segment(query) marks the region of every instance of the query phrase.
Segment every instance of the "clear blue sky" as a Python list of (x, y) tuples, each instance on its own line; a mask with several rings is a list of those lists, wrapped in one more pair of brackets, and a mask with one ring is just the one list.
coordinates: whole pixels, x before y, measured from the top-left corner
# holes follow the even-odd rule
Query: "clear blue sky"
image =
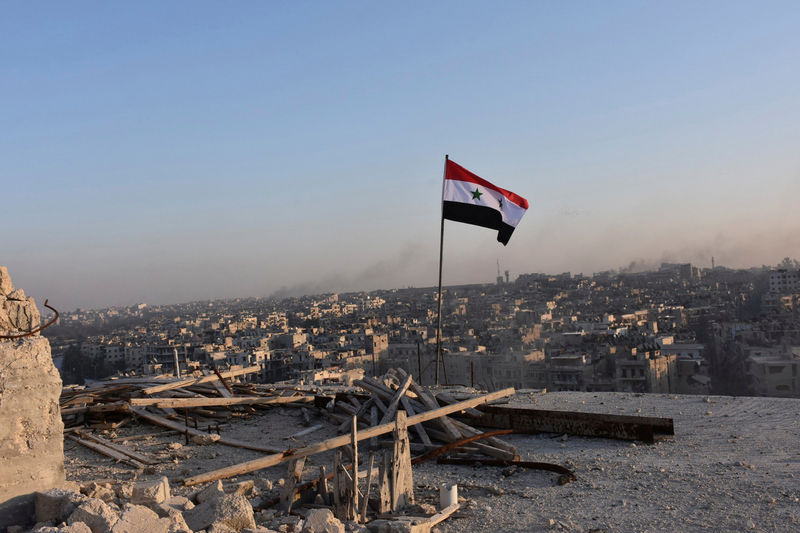
[(448, 222), (445, 237), (445, 283), (491, 281), (499, 264), (513, 272), (593, 272), (641, 261), (669, 260), (744, 266), (776, 263), (785, 256), (800, 256), (800, 2), (641, 2), (189, 2), (3, 2), (0, 23), (0, 263), (8, 266), (16, 285), (65, 309), (146, 302), (167, 303), (214, 297), (265, 296), (283, 287), (300, 290), (343, 290), (435, 285), (438, 256), (439, 205), (444, 154), (486, 178), (529, 199), (531, 208), (505, 249), (488, 230)]

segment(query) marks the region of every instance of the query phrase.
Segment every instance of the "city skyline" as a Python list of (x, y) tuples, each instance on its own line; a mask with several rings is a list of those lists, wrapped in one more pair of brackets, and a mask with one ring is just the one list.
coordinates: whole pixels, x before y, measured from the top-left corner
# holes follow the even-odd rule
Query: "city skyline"
[(496, 243), (493, 231), (447, 222), (445, 231), (444, 284), (453, 285), (493, 280), (497, 264), (513, 273), (570, 271), (588, 274), (636, 263), (686, 262), (744, 268), (800, 257), (800, 160), (795, 143), (800, 116), (797, 28), (800, 9), (794, 2), (724, 2), (659, 4), (623, 1), (600, 5), (587, 2), (566, 5), (460, 2), (395, 6), (350, 2), (336, 5), (245, 3), (226, 9), (215, 3), (108, 5), (102, 3), (10, 5), (0, 26), (0, 125), (0, 175), (3, 229), (1, 262), (27, 293), (65, 309), (271, 295), (279, 291), (324, 292), (435, 285), (437, 272), (442, 169), (444, 154), (483, 177), (526, 197), (532, 204), (506, 249)]

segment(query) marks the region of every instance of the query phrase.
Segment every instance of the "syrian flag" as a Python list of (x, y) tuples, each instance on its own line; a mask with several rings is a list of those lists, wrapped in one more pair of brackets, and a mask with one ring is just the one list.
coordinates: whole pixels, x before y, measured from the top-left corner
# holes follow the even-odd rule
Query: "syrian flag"
[(498, 231), (497, 240), (505, 246), (528, 207), (527, 200), (511, 192), (496, 186), (476, 175), (447, 158), (443, 191), (443, 218), (449, 220), (490, 228)]

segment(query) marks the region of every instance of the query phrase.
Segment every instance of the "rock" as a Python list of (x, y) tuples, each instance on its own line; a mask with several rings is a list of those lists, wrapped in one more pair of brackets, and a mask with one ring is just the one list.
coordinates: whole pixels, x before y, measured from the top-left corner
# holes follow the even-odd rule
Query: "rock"
[(192, 442), (199, 445), (206, 445), (213, 444), (221, 439), (220, 435), (214, 434), (203, 434), (201, 435), (195, 435), (191, 437)]
[(517, 468), (516, 466), (509, 466), (511, 467), (504, 468), (501, 472), (501, 473), (504, 477), (508, 477), (516, 473), (518, 469)]
[(160, 518), (155, 512), (148, 508), (140, 505), (132, 505), (128, 504), (119, 519), (113, 527), (110, 533), (167, 533), (170, 526), (170, 520), (165, 518)]
[(177, 442), (173, 442), (169, 444), (169, 448), (173, 450), (177, 450), (182, 448), (183, 446), (181, 443)]
[(222, 494), (217, 497), (203, 502), (184, 513), (184, 518), (188, 526), (193, 530), (206, 529), (216, 522), (237, 530), (247, 527), (255, 528), (253, 509), (249, 501), (244, 496), (233, 494)]
[(169, 482), (166, 477), (162, 477), (153, 481), (145, 481), (137, 483), (133, 488), (131, 502), (135, 504), (158, 504), (166, 502), (170, 497), (170, 491)]
[(19, 289), (13, 291), (6, 296), (0, 298), (0, 328), (6, 332), (1, 334), (14, 334), (28, 332), (40, 326), (41, 324), (40, 315), (33, 298), (26, 297), (23, 290)]
[(257, 528), (246, 528), (242, 529), (240, 533), (278, 533), (277, 531), (259, 526), (255, 527)]
[(304, 523), (303, 519), (294, 515), (287, 516), (283, 516), (277, 519), (273, 524), (276, 530), (283, 533), (290, 532), (298, 532), (302, 530)]
[(222, 483), (219, 479), (218, 481), (212, 483), (202, 490), (196, 494), (195, 499), (198, 504), (201, 504), (207, 501), (214, 499), (225, 493), (224, 492)]
[(344, 533), (345, 529), (344, 524), (334, 516), (330, 509), (314, 509), (307, 514), (301, 533)]
[(14, 290), (12, 282), (8, 272), (7, 267), (0, 265), (0, 297), (9, 295)]
[(35, 503), (35, 516), (36, 522), (45, 522), (54, 521), (58, 523), (66, 521), (69, 516), (73, 513), (78, 506), (88, 500), (86, 496), (74, 491), (56, 488), (41, 492), (37, 492), (34, 499)]
[(89, 486), (82, 487), (81, 492), (90, 498), (97, 498), (107, 502), (111, 502), (115, 499), (116, 495), (110, 484), (100, 484), (93, 482), (88, 485)]
[(225, 525), (220, 523), (214, 523), (207, 529), (207, 533), (238, 533), (236, 530)]
[(106, 503), (101, 500), (95, 498), (88, 500), (80, 505), (69, 517), (67, 521), (68, 526), (81, 522), (85, 523), (91, 529), (92, 533), (109, 533), (119, 518), (116, 512), (111, 509)]
[(168, 505), (172, 507), (181, 511), (185, 511), (193, 508), (194, 504), (187, 497), (181, 496), (173, 496), (167, 501)]

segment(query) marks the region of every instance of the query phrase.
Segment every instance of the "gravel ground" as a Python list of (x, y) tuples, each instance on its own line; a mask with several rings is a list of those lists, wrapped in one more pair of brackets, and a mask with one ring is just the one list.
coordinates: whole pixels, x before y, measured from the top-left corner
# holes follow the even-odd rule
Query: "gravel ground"
[[(514, 396), (512, 403), (537, 408), (674, 418), (676, 437), (652, 445), (615, 440), (552, 435), (511, 435), (504, 438), (517, 446), (523, 460), (557, 463), (574, 470), (579, 480), (560, 487), (552, 473), (481, 466), (460, 466), (426, 463), (414, 467), (417, 499), (425, 503), (438, 504), (438, 487), (444, 483), (458, 483), (462, 506), (458, 514), (438, 526), (442, 533), (457, 532), (553, 531), (800, 531), (800, 399), (563, 392)], [(83, 483), (96, 480), (127, 481), (165, 475), (173, 480), (173, 493), (184, 494), (194, 491), (176, 482), (181, 478), (258, 457), (260, 453), (217, 445), (184, 445), (182, 436), (174, 435), (128, 441), (128, 446), (158, 458), (162, 462), (142, 474), (66, 440), (67, 479)], [(223, 435), (279, 448), (303, 446), (336, 435), (332, 424), (296, 442), (282, 438), (303, 429), (297, 409), (277, 408), (223, 426)], [(285, 475), (285, 466), (278, 466), (229, 481), (264, 478), (276, 481)], [(330, 465), (333, 456), (329, 453), (311, 457), (305, 471), (309, 478), (320, 464)], [(119, 436), (159, 431), (151, 425), (131, 426), (118, 429)]]

